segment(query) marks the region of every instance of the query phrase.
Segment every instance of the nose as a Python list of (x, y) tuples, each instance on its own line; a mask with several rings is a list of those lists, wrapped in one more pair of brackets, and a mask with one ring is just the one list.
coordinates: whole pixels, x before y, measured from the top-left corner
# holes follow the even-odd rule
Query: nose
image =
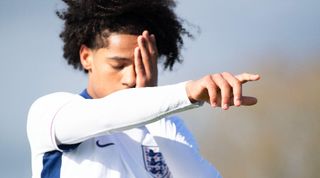
[(132, 66), (127, 66), (125, 70), (123, 70), (122, 80), (121, 81), (122, 85), (127, 86), (125, 87), (131, 88), (135, 87), (136, 83), (136, 75), (133, 64)]

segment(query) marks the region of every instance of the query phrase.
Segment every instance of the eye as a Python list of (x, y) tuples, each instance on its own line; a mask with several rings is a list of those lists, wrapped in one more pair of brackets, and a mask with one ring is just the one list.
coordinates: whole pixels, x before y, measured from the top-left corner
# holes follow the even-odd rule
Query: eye
[(116, 70), (121, 70), (126, 66), (123, 64), (112, 64), (111, 67)]

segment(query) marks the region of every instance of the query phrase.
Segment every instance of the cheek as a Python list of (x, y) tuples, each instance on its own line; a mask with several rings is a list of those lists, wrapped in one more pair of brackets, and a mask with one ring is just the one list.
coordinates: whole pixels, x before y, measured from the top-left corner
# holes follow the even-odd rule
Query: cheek
[(99, 97), (103, 97), (108, 95), (112, 93), (122, 89), (121, 80), (121, 74), (118, 72), (105, 68), (102, 70), (96, 71), (95, 76), (93, 76), (95, 81), (94, 87)]
[(97, 60), (94, 64), (92, 70), (92, 74), (93, 72), (95, 76), (100, 79), (103, 78), (105, 78), (112, 75), (115, 75), (114, 71), (112, 70), (110, 65), (106, 62), (105, 62), (102, 60)]
[(96, 71), (96, 78), (100, 79), (99, 80), (100, 85), (104, 85), (104, 87), (112, 88), (113, 86), (117, 86), (121, 79), (122, 75), (121, 71), (114, 70), (110, 65), (106, 64), (99, 66)]

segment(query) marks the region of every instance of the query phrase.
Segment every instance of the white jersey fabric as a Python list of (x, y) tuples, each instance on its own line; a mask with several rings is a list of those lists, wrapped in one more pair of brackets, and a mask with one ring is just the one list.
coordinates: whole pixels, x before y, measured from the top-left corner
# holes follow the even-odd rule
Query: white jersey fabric
[(85, 90), (81, 95), (66, 93), (54, 93), (40, 98), (34, 102), (29, 111), (27, 127), (28, 138), (31, 146), (33, 178), (173, 178), (196, 178), (221, 177), (217, 170), (209, 163), (201, 157), (196, 143), (191, 134), (178, 117), (166, 117), (170, 114), (197, 107), (202, 104), (192, 104), (187, 97), (185, 89), (185, 82), (180, 84), (158, 87), (128, 89), (119, 91), (100, 99), (92, 99)]

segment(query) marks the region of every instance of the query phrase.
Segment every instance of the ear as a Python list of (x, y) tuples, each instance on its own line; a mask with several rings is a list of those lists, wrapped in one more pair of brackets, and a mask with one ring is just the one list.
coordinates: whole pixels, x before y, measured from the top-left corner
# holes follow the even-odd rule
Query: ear
[(85, 45), (83, 43), (80, 48), (79, 54), (80, 56), (80, 60), (83, 67), (85, 69), (88, 71), (90, 71), (92, 66), (93, 58), (93, 51)]

